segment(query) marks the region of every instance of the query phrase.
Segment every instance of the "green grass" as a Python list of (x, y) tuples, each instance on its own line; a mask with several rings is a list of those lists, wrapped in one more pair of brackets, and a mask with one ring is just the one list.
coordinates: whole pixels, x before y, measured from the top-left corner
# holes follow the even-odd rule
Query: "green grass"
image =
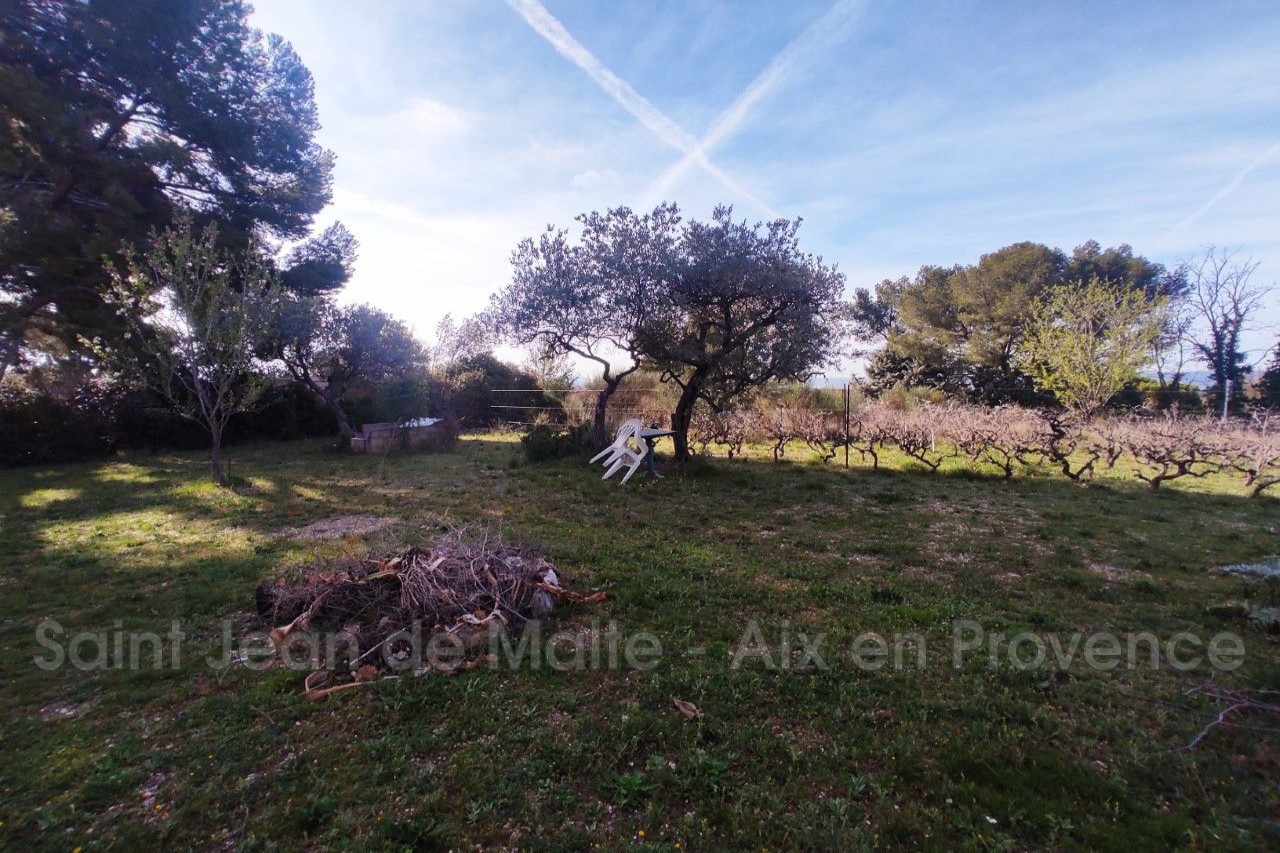
[[(1240, 499), (1227, 481), (1197, 481), (1153, 493), (1120, 475), (1084, 488), (1044, 474), (1005, 482), (951, 462), (935, 477), (890, 454), (879, 471), (795, 462), (715, 461), (617, 488), (577, 460), (525, 466), (508, 438), (468, 437), (457, 454), (400, 458), (329, 455), (317, 444), (247, 446), (232, 452), (233, 492), (208, 485), (201, 455), (138, 456), (111, 463), (0, 472), (0, 650), (4, 735), (0, 750), (0, 843), (11, 849), (427, 849), (456, 847), (699, 849), (1169, 849), (1269, 848), (1280, 844), (1280, 738), (1272, 731), (1216, 728), (1195, 751), (1181, 750), (1219, 708), (1182, 694), (1210, 672), (990, 667), (977, 655), (951, 666), (952, 620), (975, 619), (992, 631), (1069, 634), (1073, 631), (1238, 632), (1246, 644), (1244, 666), (1212, 677), (1225, 686), (1280, 689), (1276, 642), (1246, 621), (1210, 614), (1222, 602), (1280, 603), (1280, 584), (1206, 570), (1280, 552), (1280, 501)], [(300, 699), (301, 673), (236, 667), (219, 674), (204, 666), (225, 617), (247, 631), (255, 582), (291, 564), (399, 547), (459, 523), (483, 523), (545, 551), (577, 589), (607, 588), (607, 602), (562, 607), (548, 627), (581, 631), (607, 622), (660, 637), (666, 653), (653, 671), (496, 671), (384, 681), (311, 706)], [(165, 629), (177, 618), (189, 634), (178, 669), (45, 672), (34, 665), (36, 624), (49, 617), (73, 631)], [(753, 618), (767, 638), (825, 631), (828, 668), (770, 672), (758, 660), (733, 670), (729, 656)], [(917, 633), (926, 639), (927, 666), (865, 673), (844, 653), (864, 631)], [(274, 530), (357, 511), (403, 519), (395, 534), (323, 543), (280, 541)], [(671, 699), (695, 702), (702, 715), (688, 721)], [(1240, 721), (1275, 730), (1278, 721), (1246, 716)]]

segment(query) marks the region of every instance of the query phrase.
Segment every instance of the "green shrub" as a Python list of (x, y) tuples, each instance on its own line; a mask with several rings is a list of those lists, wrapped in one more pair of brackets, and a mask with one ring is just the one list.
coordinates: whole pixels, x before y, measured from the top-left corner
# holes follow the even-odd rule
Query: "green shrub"
[(580, 455), (590, 447), (590, 424), (585, 424), (569, 427), (546, 424), (532, 426), (520, 439), (526, 458), (530, 462), (537, 462)]

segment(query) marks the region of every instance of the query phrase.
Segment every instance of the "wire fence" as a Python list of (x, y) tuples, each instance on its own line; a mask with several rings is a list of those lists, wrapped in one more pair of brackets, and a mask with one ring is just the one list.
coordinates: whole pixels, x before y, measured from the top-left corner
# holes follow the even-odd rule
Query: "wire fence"
[[(590, 422), (594, 417), (594, 408), (601, 389), (568, 389), (536, 391), (532, 389), (491, 389), (492, 399), (505, 402), (491, 402), (490, 409), (502, 414), (496, 419), (509, 428), (516, 429), (535, 426), (541, 423), (554, 423), (558, 420), (548, 415), (539, 420), (535, 414), (528, 420), (510, 416), (518, 413), (526, 417), (532, 413), (557, 413), (566, 422)], [(673, 405), (659, 395), (640, 390), (623, 390), (612, 393), (608, 401), (609, 420), (614, 423), (637, 417), (654, 427), (665, 427), (671, 423)], [(844, 455), (844, 466), (849, 468), (852, 439), (852, 417), (856, 385), (851, 381), (840, 386), (812, 389), (818, 392), (838, 392), (838, 404), (833, 406), (796, 406), (778, 407), (792, 414), (838, 418)], [(556, 405), (520, 405), (498, 395), (536, 394), (553, 399), (560, 395)]]

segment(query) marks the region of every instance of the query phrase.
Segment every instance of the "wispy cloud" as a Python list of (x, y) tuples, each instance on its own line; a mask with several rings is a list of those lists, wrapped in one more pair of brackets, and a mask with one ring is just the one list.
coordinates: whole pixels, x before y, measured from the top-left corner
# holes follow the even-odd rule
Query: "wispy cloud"
[(667, 170), (650, 187), (644, 196), (650, 200), (659, 200), (665, 197), (672, 187), (694, 167), (704, 161), (712, 150), (735, 134), (758, 104), (774, 92), (799, 62), (818, 53), (838, 38), (863, 4), (861, 0), (838, 0), (829, 10), (786, 45), (730, 106), (713, 121), (705, 135), (697, 141), (693, 149)]
[(560, 54), (582, 70), (608, 95), (662, 142), (682, 152), (692, 165), (696, 165), (714, 177), (730, 191), (771, 217), (777, 217), (776, 212), (712, 162), (695, 137), (669, 118), (625, 81), (602, 63), (583, 45), (537, 0), (507, 0), (508, 5), (515, 11)]
[(1166, 233), (1158, 242), (1161, 247), (1181, 231), (1199, 220), (1225, 198), (1239, 188), (1250, 174), (1280, 153), (1280, 142), (1278, 142), (1242, 169), (1225, 185), (1207, 201)]

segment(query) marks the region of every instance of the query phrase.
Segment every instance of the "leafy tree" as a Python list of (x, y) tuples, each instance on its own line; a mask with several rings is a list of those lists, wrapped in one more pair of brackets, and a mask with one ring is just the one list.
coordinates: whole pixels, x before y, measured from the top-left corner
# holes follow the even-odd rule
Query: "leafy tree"
[(862, 341), (887, 343), (883, 355), (874, 356), (868, 367), (873, 387), (926, 383), (945, 392), (987, 402), (1033, 402), (1039, 398), (1032, 380), (1019, 366), (1018, 351), (1033, 309), (1052, 291), (1069, 281), (1098, 279), (1114, 281), (1148, 296), (1180, 294), (1186, 287), (1180, 271), (1168, 272), (1163, 266), (1134, 255), (1127, 245), (1106, 249), (1089, 240), (1068, 256), (1059, 250), (1031, 242), (1016, 243), (983, 256), (976, 265), (947, 267), (923, 266), (914, 278), (882, 281), (873, 292), (861, 287), (855, 294), (852, 309), (855, 330)]
[(1280, 343), (1277, 343), (1272, 360), (1260, 378), (1257, 388), (1258, 402), (1261, 406), (1270, 409), (1280, 409)]
[(695, 405), (702, 401), (718, 412), (735, 398), (776, 379), (801, 380), (835, 356), (840, 330), (840, 303), (845, 277), (817, 257), (800, 252), (796, 235), (801, 221), (776, 220), (764, 226), (732, 221), (732, 208), (719, 206), (708, 223), (689, 221), (670, 247), (671, 261), (662, 265), (670, 271), (655, 287), (650, 308), (638, 330), (636, 350), (681, 390), (672, 418), (677, 460), (689, 459), (688, 431)]
[(126, 254), (125, 272), (116, 274), (111, 298), (125, 322), (131, 327), (137, 374), (184, 416), (199, 423), (209, 432), (212, 443), (210, 466), (215, 482), (224, 481), (221, 452), (224, 429), (232, 416), (251, 407), (265, 387), (255, 368), (255, 353), (270, 336), (280, 300), (277, 276), (254, 248), (236, 254), (219, 248), (216, 229), (210, 225), (196, 235), (186, 220), (154, 236), (145, 255)]
[(1189, 281), (1188, 302), (1193, 318), (1191, 342), (1201, 361), (1209, 368), (1213, 382), (1219, 392), (1218, 405), (1222, 406), (1223, 396), (1229, 396), (1228, 406), (1236, 408), (1242, 398), (1245, 378), (1253, 370), (1241, 345), (1243, 334), (1252, 329), (1252, 322), (1275, 288), (1253, 284), (1250, 279), (1260, 263), (1250, 258), (1237, 259), (1239, 252), (1209, 246), (1198, 259), (1186, 262)]
[(460, 322), (454, 320), (451, 314), (446, 314), (438, 323), (435, 332), (435, 344), (429, 347), (427, 352), (432, 369), (438, 372), (446, 372), (463, 361), (491, 353), (492, 348), (491, 331), (492, 321), (484, 315), (469, 317)]
[[(542, 392), (535, 377), (516, 367), (501, 361), (488, 352), (458, 360), (437, 374), (443, 382), (446, 399), (440, 413), (454, 416), (464, 426), (483, 426), (505, 421), (531, 422), (540, 416), (553, 418), (562, 412), (560, 407)], [(508, 392), (497, 396), (493, 393), (496, 388)]]
[(340, 223), (334, 223), (318, 235), (296, 246), (283, 259), (281, 278), (283, 289), (300, 296), (329, 296), (346, 284), (354, 270), (359, 244), (352, 234)]
[(353, 384), (376, 385), (401, 377), (425, 373), (427, 358), (425, 350), (406, 325), (379, 309), (366, 305), (338, 308), (321, 299), (312, 297), (290, 301), (281, 312), (272, 336), (264, 350), (265, 355), (281, 362), (292, 378), (309, 389), (332, 411), (344, 436), (352, 435), (355, 430), (344, 404), (346, 392)]
[(584, 231), (580, 243), (572, 244), (566, 232), (553, 229), (521, 243), (513, 256), (514, 282), (496, 298), (489, 311), (504, 338), (537, 346), (551, 354), (570, 353), (599, 364), (603, 381), (592, 420), (596, 441), (602, 440), (608, 401), (625, 378), (647, 364), (681, 389), (672, 419), (678, 459), (689, 458), (688, 433), (693, 407), (701, 401), (718, 409), (734, 398), (774, 379), (801, 379), (834, 356), (842, 312), (839, 299), (844, 277), (797, 247), (798, 222), (779, 220), (764, 226), (733, 222), (731, 208), (718, 207), (710, 223), (681, 222), (677, 206), (666, 203), (643, 215), (624, 208), (579, 216)]
[[(906, 276), (895, 280), (885, 279), (874, 286), (874, 292), (864, 288), (857, 288), (850, 310), (850, 329), (855, 339), (864, 344), (887, 344), (891, 336), (903, 332), (898, 315), (902, 295), (912, 284)], [(869, 349), (855, 349), (854, 356), (868, 355)]]
[(379, 419), (386, 422), (403, 423), (427, 415), (431, 408), (440, 402), (442, 396), (439, 384), (423, 373), (402, 375), (391, 379), (379, 387), (375, 395), (375, 402)]
[(601, 384), (593, 412), (593, 440), (600, 445), (606, 441), (607, 405), (623, 381), (640, 367), (638, 330), (648, 315), (651, 304), (669, 280), (679, 220), (677, 207), (664, 204), (641, 216), (624, 207), (602, 213), (594, 212), (577, 217), (584, 228), (580, 244), (571, 244), (567, 231), (549, 229), (537, 239), (524, 239), (513, 254), (513, 282), (494, 298), (490, 311), (501, 335), (516, 344), (535, 346), (543, 356), (574, 355), (600, 366)]
[(1186, 293), (1189, 284), (1183, 266), (1170, 270), (1141, 256), (1135, 256), (1131, 247), (1126, 244), (1104, 250), (1097, 241), (1090, 240), (1074, 249), (1063, 268), (1063, 279), (1068, 282), (1088, 282), (1095, 278), (1104, 281), (1125, 283), (1128, 288), (1142, 291), (1150, 301), (1162, 296), (1169, 302), (1176, 301)]
[(978, 263), (950, 277), (950, 293), (955, 313), (954, 332), (960, 360), (971, 367), (969, 378), (975, 396), (990, 401), (1017, 398), (1025, 384), (1015, 363), (1017, 350), (1033, 308), (1050, 289), (1061, 282), (1065, 263), (1061, 251), (1024, 241), (983, 256)]
[(1052, 392), (1064, 405), (1088, 419), (1109, 402), (1150, 361), (1152, 343), (1161, 335), (1163, 296), (1148, 297), (1144, 291), (1094, 277), (1087, 282), (1073, 282), (1053, 289), (1032, 309), (1017, 354), (1020, 363), (1040, 386)]
[[(219, 224), (218, 238), (223, 245), (242, 252), (260, 235), (288, 241), (305, 237), (313, 216), (329, 202), (332, 155), (313, 142), (318, 125), (311, 76), (287, 42), (258, 32), (248, 25), (249, 4), (235, 0), (0, 0), (0, 253), (0, 377), (18, 362), (23, 348), (43, 334), (72, 344), (81, 337), (108, 339), (124, 329), (103, 300), (111, 285), (101, 258), (120, 259), (122, 243), (141, 247), (150, 228), (164, 227), (180, 209)], [(308, 256), (295, 265), (296, 279), (315, 289), (317, 258)]]

